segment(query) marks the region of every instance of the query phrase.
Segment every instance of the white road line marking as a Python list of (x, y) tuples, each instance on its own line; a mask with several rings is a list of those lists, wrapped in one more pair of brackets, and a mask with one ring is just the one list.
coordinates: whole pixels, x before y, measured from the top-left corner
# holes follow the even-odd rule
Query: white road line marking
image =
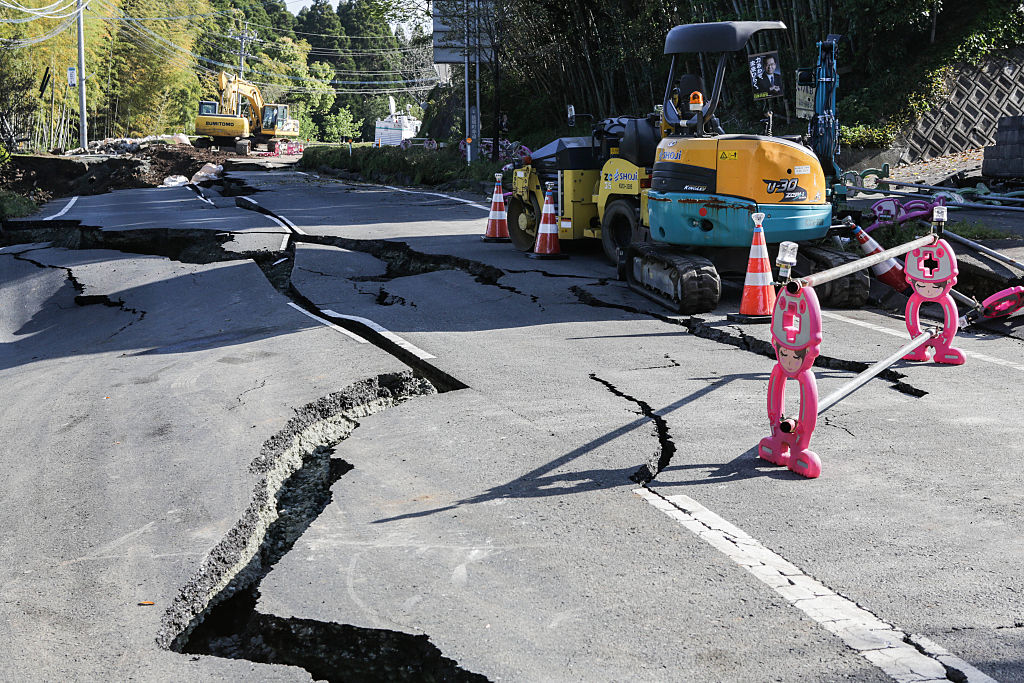
[(292, 231), (300, 235), (307, 235), (304, 231), (299, 228), (287, 218), (284, 216), (273, 215), (269, 215), (269, 217), (275, 220), (280, 224)]
[(281, 220), (285, 222), (288, 227), (296, 233), (300, 235), (306, 235), (306, 233), (287, 218), (283, 216), (280, 216)]
[[(822, 316), (828, 318), (834, 319), (904, 339), (909, 339), (908, 333), (894, 330), (870, 323), (830, 312), (822, 311)], [(985, 354), (979, 352), (962, 349), (964, 353), (967, 357), (1013, 369), (1024, 372), (1024, 365)]]
[(947, 650), (923, 635), (915, 634), (910, 634), (909, 638), (912, 643), (930, 656), (947, 665), (960, 671), (966, 676), (969, 683), (996, 683), (995, 679), (991, 678), (968, 663), (958, 658)]
[(48, 221), (57, 218), (66, 214), (77, 201), (79, 198), (78, 196), (74, 196), (59, 212), (51, 216), (47, 217), (41, 220)]
[(385, 188), (395, 191), (407, 193), (428, 195), (442, 197), (469, 205), (490, 212), (490, 206), (485, 206), (475, 202), (441, 193), (420, 191), (411, 190), (390, 186), (384, 185)]
[(839, 637), (852, 649), (859, 653), (899, 683), (948, 680), (945, 666), (962, 671), (969, 683), (997, 683), (992, 678), (927, 640), (917, 636), (921, 651), (905, 640), (911, 637), (823, 585), (734, 525), (685, 495), (664, 496), (650, 489), (640, 488), (633, 492), (731, 559), (826, 629)]
[(283, 257), (272, 263), (272, 266), (275, 266), (283, 262), (288, 260), (288, 257)]
[(273, 215), (268, 214), (264, 214), (268, 218), (272, 220), (290, 233), (290, 229), (289, 229), (287, 224), (282, 221), (277, 217)]
[(288, 302), (288, 306), (294, 307), (294, 309), (318, 322), (339, 332), (351, 338), (360, 343), (366, 344), (370, 342), (356, 334), (349, 331), (329, 321), (314, 315), (292, 302)]
[(281, 246), (279, 251), (283, 251), (287, 249), (288, 245), (291, 235), (291, 233), (286, 233), (283, 237)]
[(851, 318), (831, 312), (822, 311), (822, 316), (828, 318), (841, 321), (900, 338), (909, 339), (909, 333), (894, 330), (867, 322)]
[(305, 172), (299, 171), (294, 171), (297, 173), (306, 176), (310, 175), (309, 174)]
[(323, 313), (330, 316), (343, 319), (347, 319), (359, 322), (374, 330), (400, 347), (412, 353), (417, 357), (423, 360), (436, 358), (435, 356), (410, 343), (372, 320), (363, 317), (341, 314), (329, 309), (322, 309)]

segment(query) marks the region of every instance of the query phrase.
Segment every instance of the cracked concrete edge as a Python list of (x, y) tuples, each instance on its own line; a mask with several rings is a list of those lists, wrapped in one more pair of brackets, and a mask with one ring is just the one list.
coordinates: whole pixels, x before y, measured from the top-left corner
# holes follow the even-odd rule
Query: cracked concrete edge
[(155, 642), (162, 648), (180, 651), (192, 631), (217, 604), (261, 580), (267, 570), (262, 564), (260, 551), (267, 538), (267, 530), (278, 517), (277, 497), (285, 482), (304, 465), (304, 460), (319, 449), (330, 448), (349, 436), (358, 425), (357, 420), (381, 411), (415, 397), (435, 394), (436, 390), (428, 381), (414, 377), (409, 370), (363, 380), (299, 408), (285, 426), (266, 441), (250, 467), (250, 471), (262, 475), (254, 488), (251, 502), (239, 520), (207, 555), (194, 575), (188, 580), (163, 616)]
[(946, 670), (948, 680), (969, 683), (998, 683), (995, 679), (985, 674), (972, 665), (956, 656), (935, 642), (920, 634), (907, 634), (904, 640), (924, 654), (938, 661)]

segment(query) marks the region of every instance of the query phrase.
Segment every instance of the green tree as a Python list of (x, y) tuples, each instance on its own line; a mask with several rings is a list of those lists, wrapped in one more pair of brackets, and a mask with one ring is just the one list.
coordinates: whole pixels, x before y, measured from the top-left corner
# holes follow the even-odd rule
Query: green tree
[[(0, 142), (13, 151), (15, 145), (14, 134), (21, 132), (2, 124), (26, 117), (37, 107), (32, 94), (35, 82), (30, 63), (25, 54), (18, 50), (0, 49), (0, 73), (5, 74), (0, 80)], [(0, 166), (6, 161), (3, 146), (0, 146)]]

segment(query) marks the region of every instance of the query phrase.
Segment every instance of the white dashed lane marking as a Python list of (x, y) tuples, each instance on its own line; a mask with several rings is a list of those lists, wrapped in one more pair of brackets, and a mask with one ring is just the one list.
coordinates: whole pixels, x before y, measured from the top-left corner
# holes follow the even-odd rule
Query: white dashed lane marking
[(948, 683), (947, 668), (959, 672), (966, 683), (997, 683), (994, 679), (922, 636), (908, 635), (825, 586), (739, 528), (685, 495), (664, 496), (649, 488), (639, 488), (633, 492), (731, 559), (826, 629), (841, 638), (847, 645), (899, 683)]

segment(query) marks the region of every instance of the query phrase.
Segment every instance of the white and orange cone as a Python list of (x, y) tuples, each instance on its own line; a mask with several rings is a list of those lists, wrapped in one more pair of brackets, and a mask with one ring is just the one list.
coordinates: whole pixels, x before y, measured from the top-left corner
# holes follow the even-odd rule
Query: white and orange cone
[(560, 252), (558, 231), (553, 200), (553, 183), (548, 183), (543, 208), (533, 252), (527, 254), (528, 257), (538, 259), (564, 259), (568, 257)]
[(510, 242), (507, 221), (507, 215), (504, 203), (501, 183), (502, 173), (495, 173), (496, 182), (493, 193), (489, 216), (487, 220), (485, 235), (480, 239), (485, 242)]
[(755, 224), (742, 297), (738, 314), (728, 314), (727, 318), (736, 322), (757, 323), (770, 322), (776, 299), (770, 262), (763, 230), (763, 221), (766, 216), (762, 213), (754, 213), (751, 217)]
[[(877, 279), (891, 288), (898, 292), (903, 292), (909, 288), (903, 268), (896, 259), (892, 258), (870, 267)], [(883, 251), (883, 247), (859, 226), (853, 226), (853, 234), (866, 257)]]

